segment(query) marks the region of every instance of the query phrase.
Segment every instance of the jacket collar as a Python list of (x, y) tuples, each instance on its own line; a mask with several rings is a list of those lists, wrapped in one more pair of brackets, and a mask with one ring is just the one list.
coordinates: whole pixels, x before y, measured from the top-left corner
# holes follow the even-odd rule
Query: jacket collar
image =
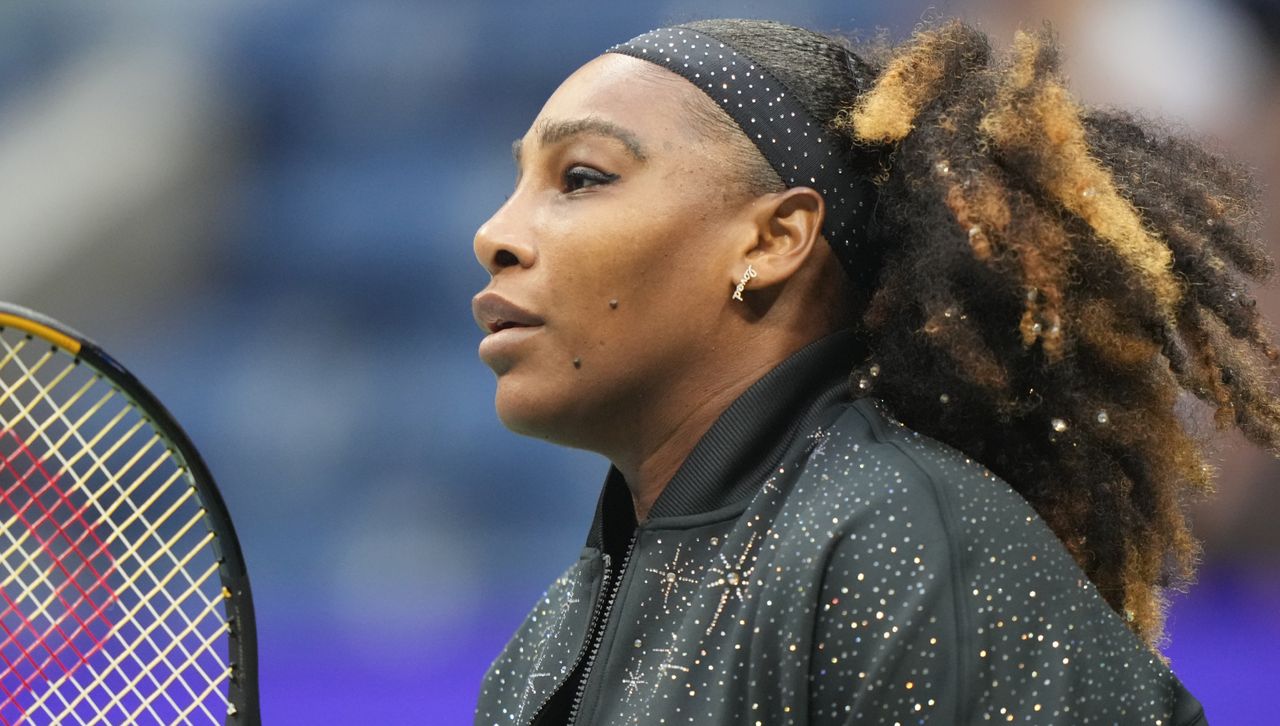
[[(755, 492), (782, 456), (795, 435), (814, 426), (821, 411), (837, 401), (849, 398), (848, 376), (851, 369), (865, 354), (865, 347), (853, 329), (844, 329), (804, 346), (754, 383), (735, 400), (705, 433), (652, 506), (648, 522), (710, 512), (744, 500)], [(586, 546), (618, 554), (624, 549), (637, 524), (632, 500), (624, 478), (616, 468), (610, 465)]]

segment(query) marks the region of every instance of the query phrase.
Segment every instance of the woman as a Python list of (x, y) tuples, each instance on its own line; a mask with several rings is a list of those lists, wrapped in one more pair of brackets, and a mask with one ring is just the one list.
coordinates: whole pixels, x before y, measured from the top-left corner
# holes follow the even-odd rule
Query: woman
[(854, 724), (1019, 722), (1201, 724), (1205, 716), (1159, 655), (1164, 590), (1188, 579), (1197, 553), (1180, 506), (1213, 481), (1203, 446), (1174, 406), (1185, 391), (1208, 403), (1220, 428), (1236, 426), (1260, 446), (1280, 450), (1280, 406), (1271, 391), (1278, 360), (1244, 283), (1270, 274), (1272, 262), (1252, 235), (1252, 184), (1238, 168), (1127, 114), (1080, 109), (1062, 88), (1050, 35), (1019, 35), (1007, 63), (993, 63), (985, 37), (959, 22), (922, 32), (883, 59), (818, 34), (765, 21), (704, 21), (645, 34), (589, 62), (560, 85), (514, 150), (519, 172), (514, 194), (476, 234), (475, 252), (493, 279), (473, 303), (485, 337), (479, 355), (497, 374), (496, 411), (511, 430), (603, 454), (612, 462), (582, 557), (552, 586), (493, 665), (484, 682), (476, 723)]

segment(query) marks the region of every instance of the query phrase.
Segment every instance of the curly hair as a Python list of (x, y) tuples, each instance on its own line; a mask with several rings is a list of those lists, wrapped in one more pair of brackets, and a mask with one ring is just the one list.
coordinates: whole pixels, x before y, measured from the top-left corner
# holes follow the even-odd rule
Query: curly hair
[[(1211, 438), (1201, 431), (1186, 393), (1206, 402), (1218, 429), (1238, 428), (1254, 443), (1280, 456), (1279, 355), (1247, 285), (1270, 277), (1274, 263), (1257, 237), (1257, 188), (1246, 169), (1131, 113), (1083, 107), (1065, 89), (1052, 30), (1018, 34), (1007, 57), (996, 58), (985, 35), (958, 20), (920, 31), (898, 48), (854, 48), (848, 41), (766, 21), (712, 20), (686, 24), (729, 42), (775, 74), (821, 121), (842, 134), (880, 190), (870, 234), (883, 254), (874, 288), (857, 292), (850, 313), (869, 341), (870, 357), (851, 363), (854, 396), (875, 395), (907, 426), (950, 444), (986, 466), (1018, 491), (1052, 528), (1109, 604), (1154, 651), (1162, 639), (1166, 590), (1190, 583), (1199, 553), (1185, 510), (1189, 501), (1212, 491)], [(744, 136), (735, 170), (753, 190), (777, 189), (780, 181), (755, 150)]]

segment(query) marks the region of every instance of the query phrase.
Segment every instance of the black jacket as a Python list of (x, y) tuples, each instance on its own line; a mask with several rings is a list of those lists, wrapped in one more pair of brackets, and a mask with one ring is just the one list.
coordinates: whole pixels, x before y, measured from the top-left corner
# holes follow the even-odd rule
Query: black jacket
[(749, 388), (707, 432), (637, 528), (629, 492), (617, 469), (610, 469), (587, 544), (578, 561), (556, 580), (491, 667), (483, 685), (474, 723), (480, 724), (685, 724), (964, 724), (993, 723), (1204, 724), (1203, 711), (1164, 664), (1142, 645), (1100, 596), (1052, 532), (1017, 493), (981, 465), (950, 447), (903, 427), (875, 398), (850, 399), (846, 374), (857, 352), (855, 338), (844, 331), (805, 347)]

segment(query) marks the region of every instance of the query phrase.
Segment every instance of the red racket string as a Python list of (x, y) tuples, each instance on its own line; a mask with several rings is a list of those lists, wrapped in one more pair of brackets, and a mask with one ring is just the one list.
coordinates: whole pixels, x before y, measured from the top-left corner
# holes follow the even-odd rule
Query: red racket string
[[(10, 440), (15, 446), (13, 453), (4, 458), (0, 473), (14, 478), (15, 483), (0, 490), (0, 497), (39, 545), (40, 549), (65, 579), (44, 602), (56, 599), (65, 609), (42, 632), (3, 588), (0, 593), (6, 604), (0, 623), (7, 637), (0, 645), (0, 656), (6, 667), (6, 675), (14, 675), (28, 692), (32, 686), (22, 664), (29, 662), (35, 675), (51, 682), (48, 666), (54, 662), (64, 672), (57, 677), (63, 677), (88, 664), (88, 659), (104, 646), (89, 624), (99, 619), (109, 632), (113, 625), (103, 609), (116, 600), (117, 595), (106, 579), (114, 569), (114, 562), (105, 543), (85, 517), (88, 505), (77, 507), (58, 484), (58, 477), (50, 474), (41, 460), (34, 456), (27, 445), (13, 431), (0, 431), (0, 443)], [(0, 677), (0, 688), (6, 697), (0, 704), (0, 712), (11, 703), (17, 704), (18, 696)], [(35, 601), (34, 589), (27, 589), (25, 584), (15, 571), (12, 576), (25, 590), (18, 601), (29, 595)], [(86, 567), (94, 580), (87, 590), (79, 582)], [(97, 545), (87, 554), (80, 548), (90, 536)], [(20, 654), (16, 661), (3, 651), (15, 644)], [(27, 515), (34, 505), (42, 511), (34, 523)], [(72, 585), (79, 596), (72, 603), (64, 593)], [(44, 484), (37, 489), (29, 482), (35, 474), (43, 478)], [(87, 623), (80, 613), (86, 603), (93, 612)], [(25, 472), (13, 464), (24, 457), (30, 462)], [(103, 555), (108, 561), (102, 572), (93, 563)], [(51, 509), (43, 500), (51, 490), (56, 498)], [(70, 634), (63, 626), (69, 615), (75, 621)], [(63, 655), (69, 648), (76, 659), (69, 664)], [(21, 642), (25, 630), (35, 641), (28, 644)], [(82, 531), (74, 540), (69, 530), (77, 525)], [(73, 571), (67, 565), (73, 558), (81, 560)], [(19, 620), (17, 627), (10, 628), (11, 613)], [(53, 528), (53, 533), (42, 536), (40, 527)], [(43, 583), (53, 587), (46, 577), (55, 570), (47, 570)], [(24, 494), (28, 500), (21, 503), (14, 500)], [(58, 508), (66, 508), (61, 519), (57, 513)], [(76, 647), (88, 640), (88, 648)], [(0, 721), (10, 722), (0, 713)], [(42, 649), (49, 655), (36, 655)]]
[[(188, 667), (196, 668), (200, 672), (203, 679), (216, 685), (219, 679), (206, 673), (196, 660), (200, 652), (208, 648), (209, 643), (202, 643), (202, 648), (197, 648), (196, 653), (189, 652), (180, 640), (188, 633), (194, 632), (205, 613), (193, 622), (184, 615), (180, 606), (186, 595), (194, 594), (194, 589), (184, 593), (184, 597), (172, 601), (169, 607), (162, 613), (151, 612), (156, 619), (152, 625), (141, 630), (140, 636), (150, 641), (150, 632), (159, 627), (163, 627), (173, 640), (168, 648), (161, 649), (159, 645), (152, 644), (159, 651), (161, 656), (165, 655), (171, 650), (177, 649), (183, 656)], [(177, 614), (187, 623), (187, 627), (181, 635), (174, 635), (165, 624), (164, 619), (171, 614)], [(138, 609), (148, 605), (149, 600), (155, 594), (154, 593), (143, 596), (138, 605), (123, 614), (115, 623), (117, 627), (132, 620)], [(138, 662), (143, 666), (140, 673), (124, 687), (125, 692), (134, 689), (138, 681), (144, 676), (151, 678), (151, 671), (156, 663), (144, 664), (140, 661)], [(182, 686), (194, 698), (193, 704), (199, 704), (212, 689), (205, 688), (205, 693), (198, 695), (190, 688), (189, 684), (183, 681)], [(169, 514), (188, 497), (184, 496), (176, 502), (157, 520), (153, 521), (152, 526), (157, 526), (168, 518)], [(156, 684), (156, 692), (152, 694), (153, 698), (162, 694), (169, 682), (173, 681), (177, 674), (176, 672), (164, 683)], [(80, 694), (70, 703), (64, 702), (64, 708), (73, 708), (87, 696), (87, 692), (82, 690)], [(126, 469), (132, 467), (143, 453), (151, 447), (144, 446), (125, 466)], [(110, 663), (102, 664), (109, 672), (119, 665), (118, 658), (113, 658)], [(105, 673), (96, 676), (92, 687), (102, 686)], [(198, 579), (201, 583), (210, 575), (216, 573), (216, 565)], [(165, 588), (165, 582), (170, 578), (166, 577), (156, 581), (156, 588)], [(198, 515), (180, 529), (184, 532), (199, 519)], [(109, 544), (119, 535), (119, 531), (115, 531), (107, 538), (105, 544)], [(46, 693), (35, 701), (35, 706), (40, 706), (50, 694)], [(134, 554), (140, 542), (127, 549), (125, 555)], [(140, 563), (144, 571), (149, 571), (150, 561)], [(208, 544), (207, 540), (200, 543), (192, 553), (201, 549)], [(109, 507), (101, 516), (109, 516), (109, 512), (115, 507)], [(171, 575), (181, 573), (181, 567), (171, 571)], [(191, 582), (192, 589), (200, 586), (197, 582)], [(89, 502), (96, 500), (97, 495), (90, 495)], [(152, 699), (147, 699), (142, 708), (146, 708)], [(184, 557), (177, 564), (181, 565), (188, 557)], [(99, 461), (94, 468), (95, 469), (101, 466), (103, 462)], [(83, 541), (84, 535), (77, 539), (78, 543)], [(72, 462), (64, 462), (64, 468)], [(166, 546), (161, 552), (169, 551)], [(154, 464), (147, 472), (154, 470)], [(161, 489), (165, 489), (172, 479)], [(47, 657), (42, 665), (47, 665)], [(113, 453), (117, 447), (113, 447), (111, 451)], [(27, 472), (28, 479), (31, 472)], [(115, 698), (111, 703), (115, 705)], [(124, 584), (128, 583), (127, 577)], [(91, 593), (95, 588), (90, 588)], [(51, 632), (52, 628), (45, 632)], [(96, 549), (93, 556), (96, 556)]]
[[(81, 554), (81, 564), (55, 592), (56, 594), (73, 582), (78, 583), (80, 574), (87, 566), (93, 574), (95, 582), (88, 592), (95, 590), (99, 585), (106, 586), (104, 574), (99, 573), (90, 563), (101, 554), (111, 557), (104, 542), (83, 518), (82, 513), (88, 506), (76, 508), (55, 483), (57, 476), (51, 477), (37, 461), (27, 471), (20, 475), (15, 472), (18, 483), (3, 492), (0, 497), (13, 508), (11, 497), (20, 485), (31, 498), (17, 510), (20, 518), (45, 551), (60, 564), (65, 574), (66, 554), (72, 553)], [(83, 532), (73, 541), (67, 540), (70, 547), (62, 556), (55, 556), (47, 542), (40, 539), (37, 528), (49, 520), (65, 540), (68, 536), (66, 529), (53, 519), (53, 512), (43, 505), (41, 498), (49, 489), (53, 489), (59, 498), (61, 504), (65, 504), (82, 526)], [(38, 490), (32, 491), (26, 482), (37, 468), (45, 478), (46, 484)], [(33, 522), (29, 522), (21, 515), (34, 504), (40, 504), (43, 514)], [(86, 556), (80, 548), (85, 539), (92, 536), (98, 546)], [(101, 607), (90, 601), (96, 615), (109, 625)], [(16, 577), (26, 568), (25, 564), (12, 574)], [(11, 469), (12, 460), (7, 458), (5, 468)], [(79, 588), (83, 598), (85, 591)], [(114, 598), (115, 593), (111, 592), (109, 597)]]
[[(116, 594), (106, 582), (106, 577), (114, 568), (114, 562), (103, 541), (83, 516), (88, 506), (75, 506), (57, 484), (57, 476), (50, 475), (41, 462), (10, 432), (0, 432), (0, 439), (7, 435), (17, 441), (20, 448), (13, 456), (5, 460), (4, 468), (16, 476), (16, 484), (0, 492), (0, 498), (12, 508), (54, 563), (67, 579), (54, 593), (58, 594), (69, 585), (74, 585), (80, 596), (77, 606), (86, 600), (93, 591), (102, 588), (106, 590), (109, 602), (114, 601)], [(32, 468), (20, 475), (12, 467), (12, 460), (19, 454), (23, 454), (32, 461)], [(80, 584), (78, 576), (87, 566), (95, 579), (87, 592)], [(47, 483), (39, 490), (33, 490), (29, 484), (30, 475), (37, 469)], [(88, 601), (96, 616), (110, 628), (111, 623), (103, 611), (103, 607), (92, 600)], [(109, 560), (106, 574), (99, 572), (91, 562), (101, 554)], [(53, 537), (42, 538), (38, 529), (46, 520), (52, 525), (57, 533)], [(98, 546), (86, 556), (79, 546), (87, 536), (91, 536)], [(34, 503), (41, 509), (42, 515), (33, 523), (23, 514)], [(28, 502), (19, 507), (13, 502), (12, 495), (20, 488), (29, 496)], [(61, 504), (72, 514), (70, 519), (59, 522), (53, 513)], [(68, 525), (78, 522), (84, 531), (74, 542), (68, 533)], [(53, 491), (59, 500), (51, 509), (44, 504), (42, 497), (49, 490)], [(73, 555), (78, 556), (81, 562), (74, 573), (67, 570), (66, 561)], [(54, 551), (54, 544), (59, 534), (68, 546), (60, 555)], [(87, 628), (88, 624), (81, 621), (80, 625)], [(65, 598), (59, 598), (66, 604)]]

